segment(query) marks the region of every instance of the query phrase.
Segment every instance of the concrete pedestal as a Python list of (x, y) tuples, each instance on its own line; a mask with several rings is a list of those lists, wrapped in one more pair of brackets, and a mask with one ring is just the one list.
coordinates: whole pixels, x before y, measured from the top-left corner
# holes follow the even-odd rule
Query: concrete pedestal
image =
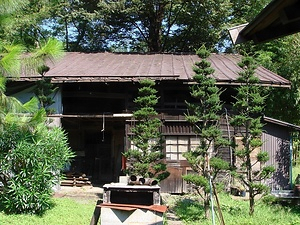
[(160, 212), (143, 209), (135, 209), (131, 211), (116, 209), (102, 207), (101, 210), (101, 225), (163, 225), (163, 213)]

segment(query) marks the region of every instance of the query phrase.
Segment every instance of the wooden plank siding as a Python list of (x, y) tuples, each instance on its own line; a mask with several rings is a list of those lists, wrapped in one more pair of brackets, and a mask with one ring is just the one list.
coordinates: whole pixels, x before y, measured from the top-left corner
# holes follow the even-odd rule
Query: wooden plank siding
[[(161, 192), (175, 193), (179, 194), (189, 192), (190, 188), (188, 184), (182, 179), (182, 175), (185, 175), (193, 171), (192, 170), (189, 164), (185, 159), (181, 157), (181, 160), (174, 160), (166, 159), (168, 170), (171, 174), (167, 179), (161, 182)], [(162, 134), (166, 137), (195, 137), (193, 125), (188, 122), (184, 120), (184, 116), (174, 116), (163, 114), (158, 115), (162, 120), (162, 125), (161, 130)], [(234, 131), (233, 127), (228, 124), (229, 122), (224, 116), (220, 121), (220, 128), (222, 129), (224, 138), (229, 138), (234, 136)], [(230, 147), (223, 147), (218, 150), (217, 156), (231, 163), (233, 162), (233, 156)], [(134, 126), (135, 122), (134, 120), (127, 120), (126, 127), (126, 136), (128, 137), (132, 135), (131, 130), (132, 126)], [(127, 137), (126, 145), (125, 149), (131, 145)], [(166, 154), (166, 149), (164, 149), (164, 153)]]

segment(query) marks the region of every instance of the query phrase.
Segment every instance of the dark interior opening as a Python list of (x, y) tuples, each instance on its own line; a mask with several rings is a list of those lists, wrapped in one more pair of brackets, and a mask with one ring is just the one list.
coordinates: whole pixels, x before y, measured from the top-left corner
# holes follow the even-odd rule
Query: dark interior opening
[(121, 191), (111, 191), (110, 198), (111, 203), (123, 204), (127, 204), (146, 205), (153, 205), (153, 192), (144, 192), (138, 191), (140, 192), (130, 191), (125, 191), (127, 192)]

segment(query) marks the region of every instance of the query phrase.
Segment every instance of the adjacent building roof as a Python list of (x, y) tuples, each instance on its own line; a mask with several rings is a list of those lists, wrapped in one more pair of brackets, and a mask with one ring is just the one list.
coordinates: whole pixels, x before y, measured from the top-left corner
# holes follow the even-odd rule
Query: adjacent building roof
[[(126, 81), (134, 81), (146, 78), (158, 80), (180, 80), (184, 82), (191, 82), (194, 73), (192, 68), (195, 62), (200, 60), (198, 56), (194, 54), (144, 54), (98, 53), (90, 53), (68, 52), (62, 59), (55, 63), (49, 63), (50, 70), (46, 73), (45, 77), (51, 77), (53, 82), (103, 82)], [(219, 84), (230, 85), (236, 85), (241, 68), (236, 64), (241, 60), (241, 56), (236, 54), (212, 54), (209, 59), (215, 71), (213, 75)], [(281, 86), (285, 87), (290, 85), (290, 82), (282, 77), (262, 67), (257, 67), (256, 74), (264, 85), (268, 85)], [(20, 80), (31, 80), (40, 79), (41, 75), (36, 75), (22, 74)]]
[(272, 0), (257, 16), (257, 17), (248, 24), (241, 25), (230, 29), (230, 33), (233, 41), (235, 44), (242, 43), (247, 41), (252, 40), (256, 43), (264, 42), (273, 39), (295, 33), (300, 31), (300, 0)]
[(264, 116), (263, 119), (266, 122), (272, 123), (274, 124), (288, 128), (293, 131), (300, 131), (300, 126), (299, 126), (286, 122), (272, 118)]

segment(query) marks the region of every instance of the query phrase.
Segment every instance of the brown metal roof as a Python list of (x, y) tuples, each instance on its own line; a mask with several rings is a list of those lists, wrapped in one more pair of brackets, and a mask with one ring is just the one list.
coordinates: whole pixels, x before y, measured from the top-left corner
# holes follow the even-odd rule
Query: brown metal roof
[[(192, 68), (195, 62), (200, 60), (198, 56), (194, 54), (138, 54), (104, 53), (90, 53), (68, 52), (59, 62), (49, 64), (50, 71), (46, 73), (46, 77), (51, 77), (53, 82), (103, 82), (126, 81), (137, 81), (141, 79), (148, 78), (159, 80), (180, 80), (184, 82), (191, 82), (194, 74)], [(212, 62), (212, 66), (215, 70), (214, 76), (219, 84), (237, 84), (236, 80), (239, 75), (238, 73), (241, 69), (236, 64), (241, 60), (241, 56), (234, 54), (212, 54), (209, 59)], [(282, 77), (260, 66), (256, 71), (256, 74), (264, 85), (289, 86), (290, 82)], [(39, 79), (40, 75), (30, 75), (22, 74), (20, 80), (32, 80)]]

